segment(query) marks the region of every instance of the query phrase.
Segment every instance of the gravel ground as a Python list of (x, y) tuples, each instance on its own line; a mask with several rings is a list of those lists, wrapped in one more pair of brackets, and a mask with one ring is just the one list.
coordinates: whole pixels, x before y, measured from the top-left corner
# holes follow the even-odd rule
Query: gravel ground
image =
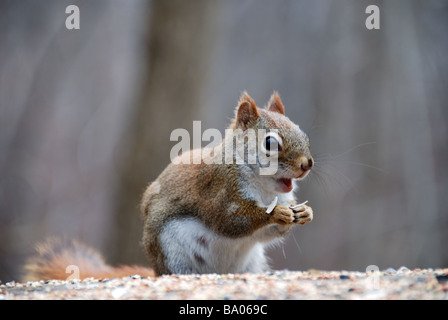
[(259, 274), (217, 274), (195, 275), (174, 275), (150, 278), (144, 278), (137, 275), (129, 277), (109, 279), (88, 279), (72, 282), (53, 280), (22, 283), (10, 282), (0, 285), (0, 300), (43, 300), (66, 299), (70, 300), (123, 299), (144, 299), (183, 300), (187, 299), (200, 300), (206, 299), (223, 300), (231, 300), (264, 299), (271, 300), (304, 299), (448, 299), (448, 268), (442, 269), (418, 269), (410, 270), (402, 266), (399, 270), (389, 269), (370, 274), (362, 272), (308, 270), (310, 271), (278, 271)]

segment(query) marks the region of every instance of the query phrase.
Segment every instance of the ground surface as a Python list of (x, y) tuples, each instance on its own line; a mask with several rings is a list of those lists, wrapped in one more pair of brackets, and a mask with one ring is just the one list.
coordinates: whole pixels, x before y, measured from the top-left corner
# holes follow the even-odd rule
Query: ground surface
[(92, 279), (76, 282), (58, 281), (54, 280), (22, 283), (12, 282), (0, 284), (0, 300), (29, 299), (169, 299), (181, 300), (186, 299), (267, 299), (271, 300), (300, 299), (448, 299), (448, 269), (420, 269), (410, 270), (403, 267), (398, 270), (390, 269), (369, 274), (363, 272), (333, 271), (325, 271), (311, 270), (302, 272), (294, 271), (278, 271), (259, 274), (232, 274), (220, 275), (216, 274), (200, 275), (174, 275), (151, 278), (144, 278), (137, 276), (101, 280)]

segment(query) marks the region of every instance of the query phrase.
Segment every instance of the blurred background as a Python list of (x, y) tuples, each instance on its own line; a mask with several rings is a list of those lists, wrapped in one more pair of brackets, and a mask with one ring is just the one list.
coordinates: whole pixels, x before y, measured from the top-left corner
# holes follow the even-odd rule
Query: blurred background
[[(448, 1), (268, 0), (221, 1), (67, 0), (0, 0), (0, 280), (4, 282), (19, 279), (22, 264), (36, 243), (51, 235), (74, 237), (100, 250), (111, 264), (147, 264), (140, 242), (142, 227), (138, 206), (144, 187), (157, 176), (169, 162), (171, 131), (177, 127), (192, 131), (192, 120), (202, 120), (202, 130), (215, 127), (224, 133), (242, 90), (247, 90), (259, 106), (264, 106), (273, 90), (279, 90), (288, 116), (309, 134), (316, 165), (313, 173), (300, 185), (299, 200), (308, 200), (315, 212), (313, 223), (295, 228), (283, 245), (269, 251), (273, 268), (294, 270), (321, 269), (365, 270), (368, 265), (377, 265), (380, 269), (406, 267), (410, 268), (448, 267), (448, 215)], [(380, 7), (380, 30), (366, 30), (366, 7), (372, 4)], [(80, 30), (67, 30), (65, 7), (73, 4), (80, 8)]]

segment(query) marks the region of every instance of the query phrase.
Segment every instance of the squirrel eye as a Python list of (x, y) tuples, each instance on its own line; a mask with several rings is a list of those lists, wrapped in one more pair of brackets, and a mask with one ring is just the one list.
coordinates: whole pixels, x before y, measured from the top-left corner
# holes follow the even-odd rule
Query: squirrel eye
[(271, 151), (271, 149), (278, 150), (278, 143), (276, 139), (272, 137), (267, 137), (266, 140), (265, 144), (266, 150)]
[(272, 152), (270, 151), (276, 152), (280, 152), (282, 149), (281, 143), (272, 135), (268, 135), (265, 139), (264, 144), (264, 149), (268, 152)]

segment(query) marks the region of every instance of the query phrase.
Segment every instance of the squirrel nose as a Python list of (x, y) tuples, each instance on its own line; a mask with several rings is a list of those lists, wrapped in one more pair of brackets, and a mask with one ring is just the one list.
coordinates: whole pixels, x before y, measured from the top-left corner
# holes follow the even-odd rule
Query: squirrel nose
[(301, 164), (300, 166), (303, 171), (307, 171), (311, 169), (313, 167), (314, 161), (313, 163), (313, 159), (311, 156), (309, 159), (305, 157), (302, 157), (300, 160)]

